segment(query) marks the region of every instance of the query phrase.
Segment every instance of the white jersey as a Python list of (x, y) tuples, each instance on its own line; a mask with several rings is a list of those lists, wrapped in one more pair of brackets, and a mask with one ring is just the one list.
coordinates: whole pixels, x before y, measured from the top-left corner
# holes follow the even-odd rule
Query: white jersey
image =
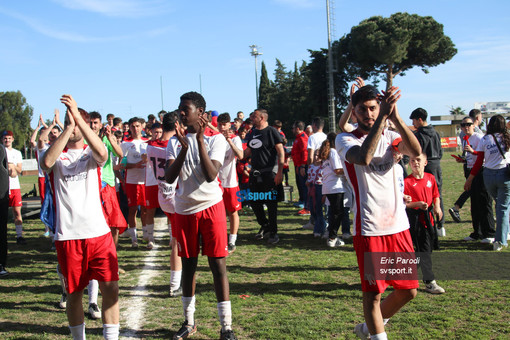
[[(188, 141), (189, 147), (187, 151), (184, 163), (179, 174), (176, 195), (176, 213), (183, 215), (190, 215), (206, 209), (220, 202), (223, 194), (217, 177), (212, 182), (207, 182), (204, 176), (200, 161), (196, 137), (196, 133), (188, 133), (186, 137)], [(215, 160), (223, 164), (225, 157), (227, 143), (223, 135), (218, 133), (211, 136), (204, 135), (204, 142), (209, 156), (211, 160)], [(168, 160), (176, 159), (181, 150), (181, 143), (168, 142)], [(176, 136), (170, 140), (177, 140)]]
[(496, 144), (496, 143), (491, 135), (485, 135), (481, 140), (476, 149), (476, 151), (484, 152), (485, 167), (491, 169), (500, 169), (506, 167), (506, 163), (510, 163), (510, 151), (505, 152), (505, 148), (500, 134), (496, 132), (495, 137), (497, 138), (502, 151), (505, 153), (505, 160), (502, 156)]
[(322, 163), (322, 194), (326, 195), (327, 194), (343, 193), (345, 192), (342, 181), (341, 176), (336, 174), (333, 170), (339, 169), (343, 169), (340, 158), (336, 150), (331, 148), (329, 158)]
[(101, 236), (109, 233), (110, 229), (105, 219), (100, 198), (100, 171), (104, 163), (98, 163), (94, 158), (90, 147), (86, 146), (82, 149), (69, 149), (61, 154), (57, 159), (53, 167), (48, 171), (54, 192), (56, 211), (56, 225), (55, 240), (61, 241), (66, 240), (87, 239)]
[(147, 156), (148, 158), (146, 186), (158, 185), (158, 198), (159, 204), (162, 210), (169, 213), (175, 213), (175, 189), (177, 181), (172, 184), (168, 184), (165, 180), (165, 171), (167, 147), (169, 141), (149, 141), (147, 148)]
[(44, 154), (44, 152), (48, 149), (49, 145), (48, 145), (43, 148), (44, 149), (39, 149), (38, 147), (32, 148), (34, 149), (38, 167), (38, 176), (39, 178), (43, 178), (45, 177), (44, 172), (40, 165), (40, 160)]
[[(218, 175), (221, 182), (222, 188), (234, 188), (238, 186), (238, 181), (236, 167), (236, 157), (233, 150), (231, 146), (227, 142), (227, 150), (225, 154), (225, 159), (222, 166), (219, 171)], [(235, 136), (232, 140), (233, 144), (239, 149), (242, 150), (242, 141), (239, 136)]]
[[(22, 163), (22, 155), (20, 151), (15, 149), (11, 149), (5, 148), (8, 163), (10, 163), (16, 165), (20, 163)], [(9, 176), (9, 188), (10, 190), (15, 189), (20, 189), (19, 175), (15, 176), (17, 177), (13, 177)]]
[[(472, 136), (469, 137), (468, 142), (469, 140), (469, 145), (476, 151), (479, 144), (484, 135), (480, 133), (479, 133), (474, 132)], [(467, 168), (472, 169), (476, 161), (477, 157), (477, 155), (475, 155), (469, 152), (466, 152), (465, 155)], [(462, 139), (462, 150), (466, 144), (467, 144), (465, 140)]]
[(399, 134), (385, 129), (378, 143), (372, 160), (368, 166), (353, 164), (346, 161), (347, 151), (354, 146), (361, 146), (367, 135), (363, 135), (359, 130), (355, 130), (351, 133), (340, 133), (336, 139), (336, 147), (341, 159), (349, 182), (353, 189), (355, 198), (354, 210), (355, 222), (354, 235), (376, 236), (396, 234), (409, 228), (409, 224), (406, 214), (400, 180), (399, 165), (394, 163), (392, 147), (393, 141), (400, 138)]
[[(146, 139), (142, 139), (138, 140), (129, 139), (121, 143), (121, 148), (123, 152), (124, 157), (126, 157), (128, 164), (132, 164), (140, 162), (142, 159), (142, 154), (146, 154), (147, 143)], [(126, 183), (133, 184), (145, 184), (145, 168), (131, 168), (126, 170)]]
[(307, 149), (317, 150), (320, 149), (321, 146), (325, 139), (326, 140), (327, 139), (327, 135), (325, 133), (321, 132), (317, 132), (317, 133), (312, 134), (308, 139)]

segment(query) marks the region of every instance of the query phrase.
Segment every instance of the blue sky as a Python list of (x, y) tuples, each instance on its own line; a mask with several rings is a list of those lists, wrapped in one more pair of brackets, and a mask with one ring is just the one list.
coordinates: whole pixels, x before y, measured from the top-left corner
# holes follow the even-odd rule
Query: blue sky
[[(238, 111), (251, 112), (255, 107), (255, 68), (249, 45), (257, 44), (263, 53), (257, 60), (265, 62), (272, 80), (276, 57), (289, 68), (293, 68), (294, 62), (309, 61), (308, 49), (327, 48), (326, 0), (195, 1), (151, 0), (0, 0), (0, 31), (2, 46), (0, 57), (0, 91), (21, 91), (34, 110), (33, 128), (40, 113), (46, 119), (52, 116), (54, 108), (64, 109), (58, 99), (63, 92), (72, 94), (80, 106), (90, 111), (95, 109), (104, 115), (112, 113), (125, 119), (135, 115), (145, 117), (162, 109), (160, 79), (162, 76), (164, 109), (176, 109), (181, 94), (190, 90), (199, 91), (200, 85), (209, 109), (234, 114)], [(459, 106), (468, 111), (479, 101), (510, 101), (510, 2), (504, 0), (483, 2), (470, 0), (390, 1), (386, 3), (370, 0), (360, 2), (335, 0), (335, 37), (339, 38), (364, 19), (374, 15), (388, 16), (399, 11), (431, 16), (444, 25), (445, 34), (451, 37), (459, 52), (450, 62), (431, 69), (428, 75), (417, 69), (395, 79), (394, 84), (402, 89), (403, 97), (399, 103), (400, 112), (406, 119), (414, 108), (423, 107), (432, 115), (446, 114), (451, 106)]]

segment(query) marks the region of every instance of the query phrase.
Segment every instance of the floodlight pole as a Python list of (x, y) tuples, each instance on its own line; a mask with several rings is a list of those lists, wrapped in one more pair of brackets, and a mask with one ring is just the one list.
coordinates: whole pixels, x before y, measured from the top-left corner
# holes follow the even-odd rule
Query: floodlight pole
[(335, 102), (334, 87), (334, 79), (333, 74), (334, 70), (333, 63), (332, 42), (331, 44), (332, 37), (331, 30), (330, 5), (329, 0), (326, 0), (327, 10), (327, 18), (328, 40), (328, 106), (329, 124), (329, 128), (330, 132), (335, 132), (336, 130)]
[(250, 54), (255, 57), (255, 71), (256, 91), (256, 107), (258, 107), (259, 93), (258, 81), (257, 62), (257, 56), (264, 54), (258, 51), (258, 46), (256, 45), (250, 45), (251, 50)]

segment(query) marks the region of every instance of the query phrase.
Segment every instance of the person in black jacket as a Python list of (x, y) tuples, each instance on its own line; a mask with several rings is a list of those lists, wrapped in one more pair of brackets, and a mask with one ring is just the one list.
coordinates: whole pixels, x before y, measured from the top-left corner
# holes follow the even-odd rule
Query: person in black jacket
[[(412, 121), (414, 126), (417, 130), (415, 134), (422, 148), (422, 152), (427, 156), (428, 163), (424, 171), (431, 174), (435, 177), (437, 183), (440, 196), (440, 208), (443, 213), (440, 221), (437, 221), (437, 230), (445, 237), (444, 228), (444, 210), (442, 192), (442, 169), (441, 171), (440, 161), (443, 155), (443, 151), (441, 147), (441, 140), (439, 135), (433, 127), (427, 123), (428, 112), (422, 108), (418, 108), (411, 112), (410, 118)], [(438, 249), (437, 232), (434, 238), (434, 249)]]

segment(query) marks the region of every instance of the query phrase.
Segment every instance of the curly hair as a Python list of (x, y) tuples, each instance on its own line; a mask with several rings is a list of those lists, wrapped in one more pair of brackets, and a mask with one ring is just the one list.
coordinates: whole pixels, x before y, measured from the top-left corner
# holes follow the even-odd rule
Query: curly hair
[(180, 98), (180, 100), (191, 100), (193, 104), (194, 104), (196, 108), (203, 108), (205, 112), (206, 108), (206, 103), (204, 97), (199, 93), (193, 91), (183, 94)]

